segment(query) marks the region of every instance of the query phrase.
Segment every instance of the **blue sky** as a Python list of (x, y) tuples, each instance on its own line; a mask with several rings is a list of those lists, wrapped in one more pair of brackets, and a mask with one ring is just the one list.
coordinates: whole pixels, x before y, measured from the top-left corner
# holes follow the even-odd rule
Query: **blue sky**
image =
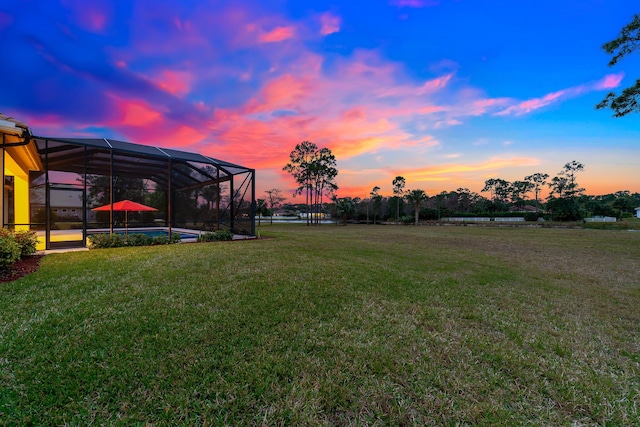
[(307, 139), (332, 150), (338, 159), (340, 196), (367, 196), (373, 186), (380, 186), (383, 194), (390, 194), (393, 177), (403, 175), (409, 189), (421, 188), (431, 195), (464, 187), (479, 192), (489, 177), (514, 181), (539, 171), (554, 176), (566, 162), (577, 160), (586, 166), (578, 181), (592, 195), (624, 190), (640, 191), (640, 159), (638, 114), (614, 120), (610, 111), (593, 108), (610, 90), (619, 91), (638, 78), (640, 55), (627, 58), (611, 69), (602, 46), (639, 12), (632, 2), (619, 0), (517, 0), (259, 1), (10, 1), (0, 4), (1, 50), (5, 66), (0, 68), (0, 111), (29, 124), (35, 134), (46, 136), (98, 136), (201, 153), (256, 168), (258, 193), (273, 187), (291, 193), (295, 183), (281, 170), (295, 144)]

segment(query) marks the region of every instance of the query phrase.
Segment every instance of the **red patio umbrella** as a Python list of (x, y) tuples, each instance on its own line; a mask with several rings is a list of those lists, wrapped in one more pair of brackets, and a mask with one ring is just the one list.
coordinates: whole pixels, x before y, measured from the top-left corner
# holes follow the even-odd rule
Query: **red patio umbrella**
[(125, 211), (125, 231), (128, 235), (128, 211), (157, 211), (157, 209), (149, 206), (128, 200), (123, 200), (113, 204), (113, 209), (111, 204), (109, 204), (91, 209), (94, 211)]

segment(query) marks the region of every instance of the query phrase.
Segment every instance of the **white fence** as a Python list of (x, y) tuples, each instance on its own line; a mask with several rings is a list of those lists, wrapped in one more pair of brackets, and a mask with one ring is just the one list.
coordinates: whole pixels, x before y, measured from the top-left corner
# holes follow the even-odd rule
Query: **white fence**
[(618, 220), (614, 217), (604, 216), (595, 216), (593, 217), (584, 219), (585, 222), (615, 222)]
[(522, 217), (497, 217), (493, 218), (487, 217), (447, 217), (445, 218), (441, 218), (441, 221), (456, 222), (488, 222), (492, 221), (497, 222), (524, 222), (526, 218)]

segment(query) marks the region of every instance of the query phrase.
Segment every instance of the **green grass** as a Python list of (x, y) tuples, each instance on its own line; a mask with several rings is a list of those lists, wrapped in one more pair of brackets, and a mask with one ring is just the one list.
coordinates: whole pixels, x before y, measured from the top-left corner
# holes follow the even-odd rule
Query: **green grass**
[(516, 425), (640, 425), (640, 233), (627, 231), (452, 227), (262, 225), (260, 240), (98, 250), (45, 256), (39, 271), (18, 281), (0, 285), (0, 425), (423, 425), (427, 424)]

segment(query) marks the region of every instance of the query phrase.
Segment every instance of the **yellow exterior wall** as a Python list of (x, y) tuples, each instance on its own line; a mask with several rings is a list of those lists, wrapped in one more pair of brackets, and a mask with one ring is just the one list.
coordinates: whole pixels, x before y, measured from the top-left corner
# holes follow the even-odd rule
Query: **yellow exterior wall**
[[(16, 224), (30, 224), (30, 218), (29, 182), (29, 171), (23, 170), (9, 154), (5, 151), (4, 166), (4, 172), (5, 176), (14, 176), (14, 212)], [(36, 250), (45, 250), (45, 245), (44, 236), (38, 238), (38, 242), (36, 246)], [(15, 230), (28, 230), (31, 228), (27, 225), (16, 225)]]
[[(29, 199), (29, 176), (28, 172), (21, 169), (11, 156), (5, 153), (5, 176), (14, 176), (14, 201), (15, 223), (18, 224), (30, 224)], [(16, 230), (28, 230), (29, 226), (16, 226)]]

